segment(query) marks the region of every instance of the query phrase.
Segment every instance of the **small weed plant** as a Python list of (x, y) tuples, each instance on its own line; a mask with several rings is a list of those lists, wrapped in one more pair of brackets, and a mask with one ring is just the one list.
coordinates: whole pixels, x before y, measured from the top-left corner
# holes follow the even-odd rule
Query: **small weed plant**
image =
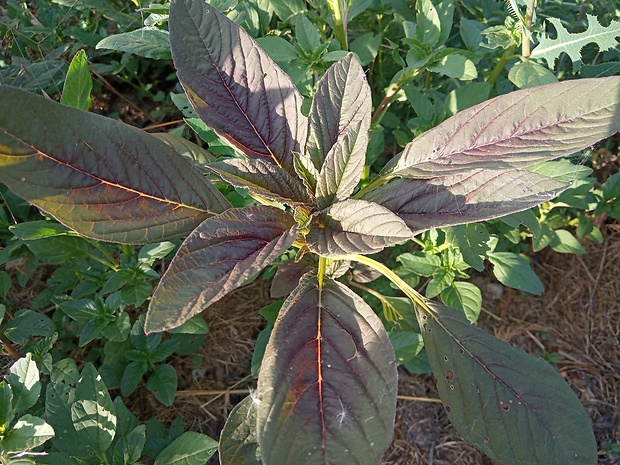
[[(437, 107), (414, 87), (406, 93), (419, 115), (407, 131), (393, 132), (405, 149), (374, 171), (368, 156), (379, 124), (406, 84), (431, 71), (464, 80), (475, 78), (476, 39), (468, 53), (446, 48), (453, 16), (452, 2), (418, 1), (417, 22), (405, 26), (409, 51), (384, 100), (372, 111), (372, 91), (363, 68), (379, 53), (370, 36), (348, 53), (347, 22), (351, 9), (336, 1), (326, 4), (337, 42), (321, 48), (307, 18), (291, 10), (289, 18), (298, 36), (296, 62), (289, 63), (290, 77), (246, 31), (203, 0), (173, 0), (168, 19), (171, 54), (196, 127), (229, 144), (220, 159), (174, 134), (154, 135), (87, 111), (83, 55), (72, 62), (74, 88), (62, 94), (64, 105), (14, 87), (0, 86), (0, 180), (10, 188), (9, 199), (22, 198), (59, 221), (28, 222), (9, 229), (15, 238), (7, 255), (27, 246), (30, 254), (58, 263), (80, 251), (74, 272), (82, 277), (72, 293), (54, 301), (79, 337), (79, 347), (104, 338), (102, 375), (89, 363), (80, 370), (69, 357), (52, 364), (53, 324), (31, 310), (15, 316), (3, 333), (25, 344), (33, 334), (42, 338), (0, 384), (0, 459), (5, 463), (136, 463), (146, 449), (157, 463), (203, 463), (215, 452), (215, 441), (197, 433), (165, 432), (159, 427), (139, 424), (119, 399), (111, 400), (102, 376), (128, 396), (148, 374), (147, 386), (164, 405), (172, 404), (177, 382), (175, 369), (164, 362), (173, 352), (191, 354), (207, 330), (198, 314), (266, 269), (276, 266), (273, 292), (286, 298), (279, 308), (266, 310), (271, 323), (260, 339), (252, 369), (258, 374), (257, 391), (234, 408), (219, 440), (219, 459), (224, 465), (378, 464), (391, 441), (396, 409), (397, 365), (414, 359), (423, 345), (448, 416), (461, 435), (500, 464), (595, 465), (597, 450), (589, 419), (578, 398), (548, 362), (524, 353), (472, 326), (480, 307), (480, 290), (461, 279), (470, 266), (480, 269), (488, 258), (502, 283), (541, 293), (524, 255), (506, 249), (492, 233), (525, 224), (535, 231), (539, 248), (575, 244), (558, 229), (540, 230), (555, 198), (588, 173), (558, 158), (573, 154), (620, 130), (620, 76), (554, 82), (534, 63), (524, 59), (510, 79), (523, 89), (486, 100), (499, 71), (479, 87), (484, 97), (463, 105), (463, 95)], [(486, 32), (491, 43), (511, 51), (499, 57), (502, 70), (518, 46), (532, 36), (532, 12), (513, 2), (509, 24)], [(151, 294), (154, 262), (177, 250), (153, 294), (146, 315), (131, 322), (125, 306), (141, 307)], [(617, 178), (600, 191), (600, 211), (616, 216)], [(405, 297), (387, 297), (364, 285), (382, 275)], [(324, 73), (309, 100), (297, 89), (305, 74)], [(132, 51), (128, 36), (105, 39), (104, 47)], [(554, 62), (551, 38), (530, 54)], [(382, 315), (351, 289), (351, 285), (382, 302)], [(399, 251), (396, 267), (388, 267), (379, 253), (393, 247)], [(43, 407), (38, 365), (51, 377)], [(424, 296), (414, 289), (421, 275), (430, 278)], [(121, 244), (120, 261), (103, 241)], [(73, 287), (58, 279), (56, 297)], [(468, 22), (460, 29), (479, 35), (480, 28)], [(542, 204), (539, 219), (523, 212)], [(50, 454), (36, 452), (48, 440), (54, 448)], [(603, 39), (608, 29), (588, 19)], [(575, 64), (582, 56), (572, 48), (566, 51)], [(273, 2), (282, 18), (286, 15), (284, 2)], [(27, 333), (16, 321), (32, 321)], [(502, 217), (505, 223), (477, 223)], [(131, 246), (149, 244), (137, 254)], [(162, 5), (154, 14), (169, 13)], [(147, 29), (160, 38), (163, 31)]]

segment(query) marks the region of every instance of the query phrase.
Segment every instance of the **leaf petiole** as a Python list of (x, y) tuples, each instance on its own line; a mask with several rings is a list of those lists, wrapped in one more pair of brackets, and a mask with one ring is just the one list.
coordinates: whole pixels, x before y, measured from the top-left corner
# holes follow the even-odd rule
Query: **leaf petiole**
[(356, 261), (364, 264), (380, 272), (391, 281), (411, 299), (414, 305), (428, 313), (431, 314), (433, 313), (427, 302), (426, 298), (425, 298), (411, 287), (395, 273), (386, 266), (379, 262), (374, 260), (367, 256), (363, 255), (353, 255), (346, 257), (346, 259)]

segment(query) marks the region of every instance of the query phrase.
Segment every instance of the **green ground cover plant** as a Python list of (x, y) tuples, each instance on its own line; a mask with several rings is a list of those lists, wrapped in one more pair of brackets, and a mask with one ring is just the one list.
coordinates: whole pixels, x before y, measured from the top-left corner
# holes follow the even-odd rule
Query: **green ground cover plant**
[[(395, 411), (397, 364), (421, 371), (425, 353), (450, 419), (465, 438), (500, 463), (596, 463), (596, 444), (583, 406), (551, 365), (500, 342), (471, 326), (480, 312), (481, 294), (466, 272), (490, 264), (501, 283), (536, 294), (543, 291), (524, 254), (523, 239), (533, 237), (533, 247), (579, 252), (580, 244), (566, 228), (577, 226), (577, 236), (598, 239), (592, 216), (617, 216), (617, 176), (597, 189), (588, 169), (560, 159), (614, 134), (619, 128), (619, 77), (558, 81), (551, 69), (558, 60), (558, 73), (573, 78), (593, 66), (595, 75), (614, 75), (614, 58), (602, 65), (581, 65), (592, 42), (603, 52), (616, 44), (617, 26), (586, 17), (589, 33), (569, 34), (556, 22), (557, 40), (536, 29), (535, 9), (517, 2), (489, 28), (479, 20), (497, 13), (495, 1), (464, 6), (475, 19), (461, 18), (459, 44), (451, 34), (454, 12), (453, 2), (418, 1), (415, 10), (397, 2), (310, 2), (225, 2), (216, 6), (187, 0), (147, 7), (143, 28), (102, 39), (96, 47), (161, 61), (172, 57), (185, 93), (170, 97), (219, 158), (175, 134), (151, 134), (88, 112), (92, 84), (84, 54), (78, 52), (68, 69), (60, 104), (11, 87), (0, 87), (0, 180), (6, 184), (2, 261), (28, 256), (24, 281), (39, 262), (61, 265), (37, 302), (56, 305), (53, 319), (27, 308), (14, 313), (3, 303), (3, 340), (22, 345), (30, 355), (18, 361), (2, 386), (2, 460), (7, 463), (136, 463), (143, 454), (161, 463), (204, 463), (215, 451), (216, 443), (206, 436), (134, 420), (119, 397), (112, 401), (106, 389), (117, 386), (125, 397), (143, 380), (163, 405), (171, 405), (176, 389), (177, 371), (164, 361), (173, 353), (192, 354), (208, 330), (198, 313), (265, 269), (275, 274), (273, 292), (287, 300), (262, 312), (271, 321), (258, 342), (252, 371), (258, 375), (258, 390), (233, 411), (219, 441), (220, 463), (378, 463), (391, 438)], [(82, 367), (58, 354), (58, 337), (76, 342), (61, 350), (87, 357)], [(158, 261), (175, 254), (151, 299)], [(380, 302), (382, 312), (370, 307), (351, 287)], [(281, 30), (267, 35), (272, 14), (282, 20)], [(60, 222), (42, 220), (20, 197)], [(386, 143), (405, 148), (393, 158), (384, 155)], [(401, 24), (407, 38), (393, 43), (395, 22)], [(3, 299), (11, 285), (7, 273), (1, 276)], [(387, 21), (365, 29), (371, 14)], [(40, 372), (50, 377), (42, 399)], [(17, 211), (21, 222), (13, 227), (8, 217)], [(425, 278), (424, 296), (414, 288)], [(394, 250), (386, 263), (379, 252)], [(527, 52), (530, 38), (541, 43)], [(83, 449), (70, 448), (79, 438)]]

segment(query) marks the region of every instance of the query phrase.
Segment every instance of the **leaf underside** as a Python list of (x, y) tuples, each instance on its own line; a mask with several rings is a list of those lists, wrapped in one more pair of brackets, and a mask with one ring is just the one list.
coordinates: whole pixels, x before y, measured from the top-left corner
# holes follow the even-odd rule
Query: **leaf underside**
[(307, 120), (301, 113), (303, 99), (291, 80), (245, 31), (202, 0), (178, 0), (171, 3), (169, 20), (172, 55), (178, 77), (184, 88), (189, 100), (202, 120), (222, 137), (250, 158), (265, 157), (272, 159), (290, 173), (294, 173), (292, 152), (299, 152), (305, 142), (307, 130)]
[(139, 244), (184, 237), (212, 213), (219, 213), (230, 207), (228, 201), (193, 166), (170, 147), (156, 138), (140, 130), (108, 118), (71, 108), (15, 88), (0, 85), (0, 180), (20, 196), (86, 237), (114, 242)]
[(221, 433), (219, 444), (219, 457), (221, 465), (263, 465), (260, 454), (260, 450), (258, 445), (256, 432), (257, 408), (255, 402), (250, 395), (241, 401), (231, 412)]
[(413, 140), (401, 154), (390, 161), (383, 172), (398, 177), (429, 178), (476, 169), (503, 169), (524, 167), (577, 152), (615, 133), (620, 130), (620, 75), (601, 79), (582, 79), (550, 84), (516, 91), (487, 101), (464, 110)]
[(337, 281), (325, 278), (323, 286), (319, 285), (316, 275), (312, 274), (303, 278), (301, 283), (283, 305), (265, 353), (258, 382), (258, 437), (264, 465), (297, 464), (379, 464), (381, 456), (390, 443), (394, 424), (397, 376), (393, 350), (382, 324), (368, 305), (358, 296)]
[(529, 171), (528, 170), (477, 170), (467, 173), (452, 174), (427, 180), (401, 178), (367, 193), (363, 198), (381, 205), (393, 212), (405, 221), (414, 234), (433, 228), (481, 221), (528, 209), (552, 199), (569, 186), (552, 178)]
[(403, 220), (386, 208), (368, 201), (350, 199), (338, 203), (324, 210), (312, 224), (306, 239), (310, 250), (324, 257), (336, 258), (354, 254), (367, 254), (379, 252), (385, 248), (406, 241), (412, 237), (411, 232)]
[(207, 219), (192, 232), (183, 243), (161, 280), (153, 296), (147, 315), (145, 326), (145, 332), (161, 331), (176, 327), (245, 282), (273, 261), (291, 246), (297, 235), (297, 229), (291, 215), (274, 207), (258, 206), (231, 210)]
[(462, 312), (438, 304), (430, 303), (432, 314), (419, 315), (425, 346), (431, 366), (437, 380), (437, 387), (450, 419), (459, 433), (483, 452), (503, 465), (596, 465), (597, 448), (588, 416), (576, 395), (551, 365), (542, 359), (531, 356), (489, 335), (469, 324)]

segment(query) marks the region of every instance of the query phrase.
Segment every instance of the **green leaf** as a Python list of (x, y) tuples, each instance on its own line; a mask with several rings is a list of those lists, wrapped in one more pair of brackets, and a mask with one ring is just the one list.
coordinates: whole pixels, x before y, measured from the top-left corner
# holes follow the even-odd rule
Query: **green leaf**
[(367, 254), (379, 252), (385, 248), (405, 241), (411, 238), (412, 234), (403, 221), (387, 209), (374, 203), (363, 200), (356, 200), (350, 199), (338, 203), (324, 210), (312, 224), (306, 239), (310, 250), (324, 257), (336, 258), (353, 254)]
[[(297, 235), (297, 229), (291, 215), (274, 207), (259, 206), (232, 210), (204, 222), (184, 241), (160, 282), (151, 301), (146, 320), (145, 328), (147, 332), (160, 331), (178, 326), (232, 290), (242, 285), (249, 278), (256, 274), (292, 245)], [(200, 263), (202, 267), (196, 268), (195, 263)]]
[(501, 221), (511, 226), (516, 229), (519, 229), (520, 225), (523, 225), (529, 228), (536, 237), (540, 234), (541, 228), (538, 217), (534, 213), (531, 209), (509, 215), (500, 218)]
[(555, 236), (550, 245), (554, 251), (561, 253), (567, 253), (582, 254), (586, 252), (583, 246), (569, 231), (562, 229), (558, 229), (553, 232), (555, 232)]
[(17, 194), (53, 216), (65, 225), (90, 238), (126, 243), (143, 243), (183, 237), (213, 212), (222, 212), (230, 205), (216, 188), (209, 184), (196, 168), (164, 143), (143, 131), (101, 116), (84, 112), (14, 88), (0, 86), (0, 179)]
[(314, 55), (321, 46), (321, 38), (316, 26), (310, 21), (306, 15), (302, 14), (294, 17), (291, 21), (295, 29), (295, 37), (298, 44), (305, 53), (310, 56)]
[(354, 54), (349, 54), (330, 67), (318, 83), (312, 102), (309, 117), (309, 131), (306, 152), (318, 172), (322, 170), (324, 161), (338, 140), (343, 138), (352, 131), (356, 131), (366, 137), (365, 142), (361, 139), (352, 156), (356, 162), (360, 159), (365, 161), (365, 153), (367, 142), (367, 133), (370, 125), (371, 101), (371, 92), (363, 69)]
[(392, 439), (395, 412), (396, 390), (396, 370), (393, 350), (382, 324), (373, 311), (361, 298), (343, 285), (326, 277), (320, 286), (315, 275), (306, 275), (300, 285), (286, 301), (278, 318), (263, 360), (258, 383), (258, 437), (263, 463), (267, 465), (289, 463), (317, 464), (380, 463), (380, 458)]
[(100, 453), (105, 452), (111, 444), (115, 436), (116, 418), (113, 404), (107, 389), (100, 376), (92, 364), (88, 363), (83, 370), (75, 391), (75, 401), (70, 405), (71, 417), (75, 429), (82, 441), (94, 450)]
[(441, 22), (437, 11), (431, 0), (419, 0), (416, 4), (416, 28), (415, 30), (417, 39), (432, 47), (438, 44), (441, 31)]
[(437, 126), (414, 139), (401, 154), (393, 158), (384, 169), (384, 174), (423, 178), (430, 178), (457, 172), (469, 172), (476, 168), (500, 169), (524, 167), (574, 153), (620, 130), (620, 75), (608, 78), (575, 80), (524, 89), (500, 96), (462, 111)]
[(453, 115), (460, 111), (482, 102), (488, 99), (491, 87), (487, 82), (474, 82), (465, 86), (459, 87), (451, 91), (446, 95), (446, 99), (444, 105), (449, 115)]
[(76, 108), (83, 110), (88, 111), (92, 103), (91, 94), (93, 83), (90, 73), (86, 53), (84, 50), (79, 50), (72, 60), (66, 77), (61, 98), (61, 103)]
[(443, 56), (436, 62), (428, 66), (428, 69), (433, 72), (441, 73), (449, 77), (465, 80), (471, 80), (476, 79), (478, 75), (475, 64), (471, 60), (460, 54), (456, 53), (450, 53)]
[[(22, 415), (19, 419), (7, 434), (0, 440), (0, 445), (4, 452), (19, 452), (29, 450), (39, 446), (55, 436), (54, 429), (41, 418), (30, 415)], [(15, 462), (11, 461), (8, 463), (12, 464)]]
[(138, 425), (130, 432), (116, 443), (115, 448), (115, 453), (123, 454), (122, 455), (125, 464), (132, 465), (135, 463), (137, 464), (142, 455), (143, 450), (146, 442), (146, 425)]
[(167, 31), (146, 27), (132, 31), (111, 35), (102, 40), (96, 45), (96, 49), (109, 49), (133, 54), (148, 58), (159, 60), (169, 60), (171, 57), (169, 35)]
[(494, 265), (493, 269), (493, 273), (498, 280), (503, 284), (509, 287), (515, 288), (532, 294), (539, 295), (543, 292), (544, 286), (538, 277), (531, 268), (527, 257), (523, 255), (510, 252), (489, 252), (488, 257), (489, 261)]
[(417, 252), (412, 253), (405, 253), (398, 256), (397, 261), (401, 263), (405, 269), (412, 271), (421, 276), (429, 277), (435, 273), (441, 266), (441, 257), (429, 253)]
[(424, 343), (422, 339), (422, 335), (418, 332), (412, 331), (390, 331), (389, 334), (390, 341), (394, 349), (396, 361), (399, 366), (412, 360), (420, 351), (423, 347)]
[(248, 34), (214, 8), (200, 0), (182, 0), (171, 4), (169, 21), (172, 54), (177, 73), (189, 99), (201, 119), (221, 137), (251, 158), (263, 157), (274, 160), (278, 165), (290, 173), (294, 173), (292, 153), (301, 151), (306, 138), (307, 122), (301, 111), (303, 99), (291, 80)]
[(32, 358), (32, 354), (28, 353), (25, 357), (20, 359), (10, 367), (10, 372), (6, 377), (7, 382), (10, 384), (13, 395), (12, 407), (15, 411), (22, 413), (35, 404), (39, 397), (41, 390), (40, 375), (36, 363)]
[(473, 283), (459, 281), (455, 281), (447, 288), (441, 292), (441, 298), (444, 304), (450, 307), (463, 311), (466, 317), (471, 323), (475, 323), (478, 319), (481, 310), (482, 300), (481, 290)]
[(419, 315), (427, 354), (437, 381), (437, 387), (449, 418), (459, 433), (492, 459), (503, 464), (593, 465), (597, 463), (596, 444), (588, 416), (576, 395), (552, 366), (542, 359), (530, 356), (472, 326), (461, 312), (430, 302), (431, 313)]
[(71, 358), (64, 358), (55, 363), (52, 368), (51, 377), (52, 382), (55, 383), (76, 384), (80, 376), (75, 359)]
[(257, 414), (257, 406), (252, 396), (248, 396), (238, 403), (230, 413), (221, 433), (219, 444), (219, 457), (221, 465), (263, 465), (260, 454), (257, 438), (256, 428)]
[(511, 68), (508, 74), (508, 79), (519, 88), (528, 88), (551, 83), (558, 82), (558, 80), (554, 74), (546, 68), (532, 61), (525, 61), (523, 62), (519, 62)]
[(566, 183), (561, 183), (550, 177), (541, 175), (527, 170), (510, 169), (506, 170), (493, 170), (481, 169), (435, 177), (428, 179), (398, 179), (366, 193), (363, 198), (381, 205), (402, 218), (410, 229), (416, 234), (425, 230), (434, 228), (468, 223), (485, 220), (528, 209), (539, 204), (552, 199), (568, 187)]
[(530, 57), (542, 59), (546, 61), (549, 68), (553, 68), (556, 60), (563, 51), (571, 58), (573, 65), (573, 71), (578, 71), (582, 63), (581, 51), (584, 46), (591, 43), (597, 43), (599, 53), (609, 50), (619, 44), (615, 37), (620, 37), (620, 24), (616, 21), (612, 21), (608, 27), (604, 27), (600, 24), (595, 16), (587, 14), (588, 26), (585, 32), (573, 34), (568, 33), (560, 19), (552, 17), (547, 19), (554, 27), (556, 31), (556, 38), (552, 39), (545, 35), (542, 36), (538, 45), (532, 51)]
[(178, 378), (175, 368), (167, 364), (158, 365), (150, 376), (147, 382), (147, 386), (155, 395), (156, 399), (166, 406), (169, 407), (174, 401), (178, 385)]
[(185, 322), (181, 325), (175, 328), (169, 329), (167, 333), (174, 334), (183, 334), (200, 335), (204, 335), (209, 332), (209, 328), (207, 323), (202, 316), (196, 315)]
[(245, 188), (252, 194), (291, 206), (306, 205), (311, 205), (315, 203), (297, 179), (292, 176), (286, 171), (269, 161), (261, 159), (250, 160), (242, 159), (229, 159), (224, 161), (210, 164), (208, 168), (216, 173), (228, 183), (236, 187)]
[(273, 322), (269, 321), (266, 326), (259, 334), (256, 341), (252, 358), (251, 369), (251, 374), (253, 378), (257, 378), (261, 367), (264, 354), (272, 332), (274, 326)]
[(133, 393), (136, 388), (141, 380), (144, 374), (147, 372), (147, 368), (143, 362), (133, 361), (126, 366), (122, 376), (120, 387), (121, 387), (121, 392), (123, 396), (128, 396)]
[(367, 32), (357, 37), (350, 45), (350, 50), (356, 54), (360, 61), (361, 65), (366, 66), (370, 64), (376, 57), (381, 44), (382, 36), (378, 34), (374, 34), (373, 32)]
[(464, 261), (475, 269), (480, 272), (484, 270), (484, 260), (489, 249), (488, 242), (490, 238), (489, 233), (484, 225), (476, 223), (471, 223), (467, 224), (445, 228), (447, 242), (448, 242), (458, 247), (463, 257)]
[(13, 393), (10, 384), (4, 381), (0, 381), (0, 436), (4, 435), (13, 419), (15, 414), (15, 412), (12, 406)]
[(271, 0), (270, 5), (273, 9), (275, 13), (281, 21), (285, 22), (289, 20), (294, 16), (300, 13), (304, 13), (306, 10), (305, 2), (302, 0)]
[(38, 336), (49, 337), (53, 336), (56, 327), (52, 320), (44, 314), (27, 309), (23, 309), (16, 312), (12, 321), (10, 321), (3, 325), (3, 332), (10, 340), (18, 344), (26, 344), (32, 336)]
[(205, 435), (195, 432), (185, 432), (165, 448), (156, 458), (154, 465), (204, 465), (208, 460), (217, 451), (218, 442)]
[(429, 299), (438, 295), (447, 288), (452, 285), (455, 277), (455, 273), (453, 271), (441, 268), (436, 270), (432, 278), (429, 282), (426, 289), (426, 295)]

